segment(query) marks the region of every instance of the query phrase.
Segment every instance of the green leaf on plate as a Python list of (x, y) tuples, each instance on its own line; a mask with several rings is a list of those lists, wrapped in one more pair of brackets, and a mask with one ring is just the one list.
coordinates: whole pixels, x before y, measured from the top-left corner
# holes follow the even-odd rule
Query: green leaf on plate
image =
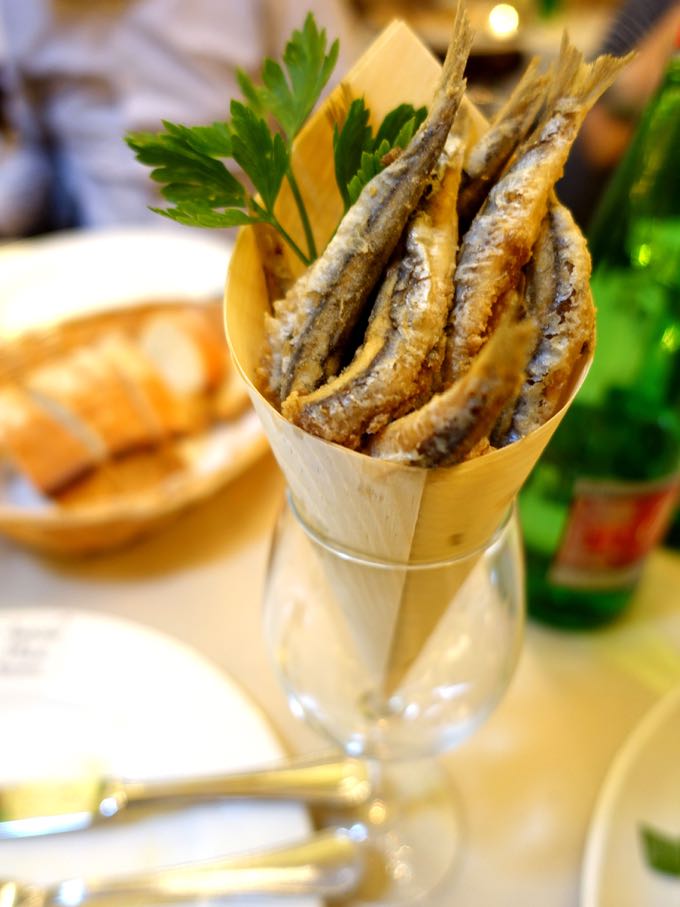
[(655, 870), (664, 874), (680, 878), (680, 837), (674, 837), (644, 824), (639, 827), (645, 858), (649, 866)]

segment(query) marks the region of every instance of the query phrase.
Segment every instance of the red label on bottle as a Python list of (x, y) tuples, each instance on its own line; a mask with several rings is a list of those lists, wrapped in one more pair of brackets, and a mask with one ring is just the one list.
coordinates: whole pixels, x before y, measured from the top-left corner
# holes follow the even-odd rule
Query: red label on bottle
[(624, 588), (635, 581), (649, 552), (661, 541), (669, 525), (680, 488), (680, 479), (676, 478), (658, 483), (611, 483), (583, 480), (576, 483), (574, 495), (562, 541), (550, 570), (549, 579), (554, 583), (576, 588), (609, 589)]

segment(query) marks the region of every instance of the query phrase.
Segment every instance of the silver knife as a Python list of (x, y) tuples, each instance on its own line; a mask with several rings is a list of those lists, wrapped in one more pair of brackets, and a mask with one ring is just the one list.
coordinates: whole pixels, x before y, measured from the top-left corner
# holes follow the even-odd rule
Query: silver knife
[(113, 817), (130, 806), (169, 806), (231, 797), (288, 800), (348, 807), (359, 805), (369, 798), (372, 787), (369, 767), (364, 761), (348, 758), (339, 760), (335, 757), (291, 762), (274, 766), (224, 775), (151, 782), (91, 776), (63, 780), (26, 782), (0, 788), (0, 838), (30, 837), (79, 830)]
[(368, 873), (362, 845), (343, 829), (320, 831), (305, 842), (250, 854), (164, 868), (125, 877), (105, 879), (72, 878), (49, 886), (38, 886), (20, 881), (0, 878), (0, 905), (6, 907), (84, 907), (91, 904), (114, 903), (120, 907), (171, 903), (196, 899), (241, 897), (250, 898), (269, 895), (312, 895), (335, 898), (354, 892)]

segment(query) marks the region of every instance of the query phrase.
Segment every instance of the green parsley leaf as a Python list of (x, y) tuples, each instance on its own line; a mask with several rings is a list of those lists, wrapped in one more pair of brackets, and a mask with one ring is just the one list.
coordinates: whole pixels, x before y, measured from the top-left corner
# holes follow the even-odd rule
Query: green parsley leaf
[(387, 114), (374, 137), (368, 122), (369, 113), (362, 98), (352, 102), (342, 127), (334, 126), (333, 140), (336, 181), (343, 200), (345, 212), (354, 204), (365, 185), (384, 168), (383, 159), (388, 152), (396, 148), (406, 148), (415, 132), (426, 117), (427, 111), (424, 106), (417, 110), (411, 105), (401, 104)]
[(202, 204), (198, 202), (190, 201), (186, 203), (171, 209), (150, 208), (154, 212), (180, 223), (190, 226), (222, 228), (240, 226), (247, 224), (259, 222), (261, 218), (251, 216), (235, 208), (228, 209), (224, 211), (216, 211), (208, 204)]
[(204, 154), (216, 159), (230, 158), (232, 154), (232, 133), (230, 125), (225, 122), (216, 122), (209, 126), (197, 126), (189, 127), (172, 123), (168, 121), (162, 121), (169, 134), (179, 139), (183, 139), (187, 146), (194, 149), (198, 154)]
[[(168, 209), (152, 208), (155, 212), (180, 223), (196, 227), (222, 228), (266, 221), (277, 229), (305, 264), (310, 261), (273, 215), (273, 206), (288, 165), (288, 154), (281, 136), (271, 134), (266, 124), (241, 105), (235, 112), (234, 123), (215, 123), (210, 126), (189, 127), (163, 121), (164, 131), (157, 133), (131, 133), (125, 138), (139, 161), (153, 168), (150, 176), (162, 185), (161, 194), (174, 205)], [(231, 157), (243, 167), (262, 199), (262, 205), (224, 164), (223, 158)]]
[(232, 127), (232, 146), (234, 159), (248, 176), (261, 197), (266, 211), (272, 212), (280, 187), (289, 167), (289, 152), (280, 134), (272, 134), (264, 120), (260, 118), (250, 109), (238, 101), (231, 102)]
[(352, 203), (349, 191), (349, 186), (354, 176), (360, 169), (362, 154), (370, 150), (373, 142), (372, 130), (368, 124), (369, 112), (362, 98), (352, 101), (341, 130), (336, 123), (333, 129), (333, 139), (334, 161), (336, 181), (343, 200), (345, 211), (349, 209)]
[(350, 181), (347, 188), (350, 204), (353, 205), (358, 198), (362, 190), (381, 170), (381, 160), (390, 149), (387, 141), (383, 141), (380, 146), (373, 151), (369, 152), (362, 152), (360, 162), (360, 167)]
[(427, 108), (423, 106), (416, 110), (411, 104), (401, 104), (387, 114), (379, 128), (375, 138), (375, 145), (378, 146), (384, 140), (388, 141), (390, 148), (397, 147), (405, 148), (415, 132), (427, 116)]
[(327, 38), (325, 29), (319, 30), (313, 16), (310, 12), (306, 17), (302, 30), (296, 30), (285, 47), (283, 58), (285, 69), (277, 62), (269, 58), (265, 59), (261, 72), (262, 85), (255, 85), (248, 75), (240, 69), (237, 74), (240, 87), (249, 107), (259, 116), (271, 115), (278, 122), (289, 142), (295, 137), (311, 112), (336, 65), (339, 49), (339, 42), (335, 40), (326, 54)]
[(650, 867), (664, 874), (673, 876), (680, 877), (680, 837), (671, 837), (647, 825), (640, 825), (640, 831), (645, 857)]
[[(337, 40), (329, 48), (325, 30), (319, 28), (310, 12), (301, 30), (294, 31), (284, 50), (283, 65), (266, 58), (262, 68), (262, 85), (257, 85), (243, 72), (237, 73), (245, 104), (235, 100), (231, 106), (231, 121), (191, 127), (163, 121), (164, 132), (129, 134), (126, 139), (139, 161), (153, 168), (151, 178), (163, 184), (162, 195), (174, 206), (166, 209), (152, 209), (171, 219), (194, 226), (220, 227), (259, 222), (271, 223), (306, 264), (316, 256), (313, 233), (290, 162), (291, 143), (312, 110), (329, 79), (337, 60), (339, 45)], [(274, 215), (274, 206), (284, 178), (288, 180), (301, 218), (310, 256), (302, 251)], [(241, 168), (258, 194), (257, 199), (225, 165), (226, 159), (233, 159)], [(272, 131), (268, 123), (271, 116), (282, 132)]]
[[(127, 136), (127, 143), (135, 152), (139, 161), (152, 167), (151, 178), (158, 182), (166, 184), (162, 192), (164, 196), (174, 201), (186, 198), (193, 198), (200, 202), (211, 201), (212, 207), (243, 207), (246, 203), (246, 190), (224, 164), (197, 147), (204, 140), (204, 132), (195, 137), (191, 135), (192, 130), (166, 121), (164, 125), (167, 131), (159, 133), (134, 133)], [(200, 127), (209, 130), (213, 127)]]
[[(262, 84), (257, 86), (243, 70), (237, 70), (237, 76), (247, 107), (264, 122), (269, 117), (274, 119), (286, 139), (285, 145), (289, 159), (293, 140), (300, 130), (314, 107), (337, 62), (339, 43), (335, 40), (327, 53), (327, 38), (325, 30), (319, 30), (313, 16), (310, 12), (306, 17), (302, 30), (296, 30), (286, 45), (283, 56), (284, 66), (269, 58), (264, 59), (261, 74)], [(317, 254), (313, 233), (298, 184), (289, 162), (286, 174), (301, 220), (310, 257), (315, 258)], [(273, 153), (278, 156), (281, 150), (278, 146)]]

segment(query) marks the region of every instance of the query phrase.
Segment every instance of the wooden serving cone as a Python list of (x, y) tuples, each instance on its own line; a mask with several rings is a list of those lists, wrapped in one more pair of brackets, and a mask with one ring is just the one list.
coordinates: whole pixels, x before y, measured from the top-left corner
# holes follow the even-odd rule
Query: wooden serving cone
[[(588, 362), (578, 363), (565, 404), (551, 420), (523, 440), (454, 467), (428, 470), (388, 463), (314, 437), (284, 419), (257, 390), (257, 378), (264, 342), (264, 316), (270, 305), (258, 247), (252, 228), (241, 230), (231, 260), (226, 289), (226, 331), (233, 358), (247, 381), (249, 393), (302, 518), (314, 531), (334, 544), (364, 555), (399, 562), (461, 558), (481, 548), (494, 533), (558, 425), (587, 369)], [(349, 98), (364, 96), (378, 122), (397, 103), (429, 104), (440, 73), (439, 63), (407, 26), (397, 21), (383, 32), (303, 130), (295, 145), (294, 164), (320, 249), (325, 246), (341, 215), (342, 208), (333, 173), (330, 113)], [(372, 677), (387, 694), (397, 689), (441, 618), (454, 593), (474, 564), (473, 558), (452, 564), (445, 577), (433, 585), (426, 570), (413, 574), (397, 569), (383, 583), (369, 581), (350, 566), (329, 566), (329, 576), (337, 589), (337, 601)], [(282, 193), (277, 214), (296, 239), (301, 238), (298, 218), (291, 198)]]

